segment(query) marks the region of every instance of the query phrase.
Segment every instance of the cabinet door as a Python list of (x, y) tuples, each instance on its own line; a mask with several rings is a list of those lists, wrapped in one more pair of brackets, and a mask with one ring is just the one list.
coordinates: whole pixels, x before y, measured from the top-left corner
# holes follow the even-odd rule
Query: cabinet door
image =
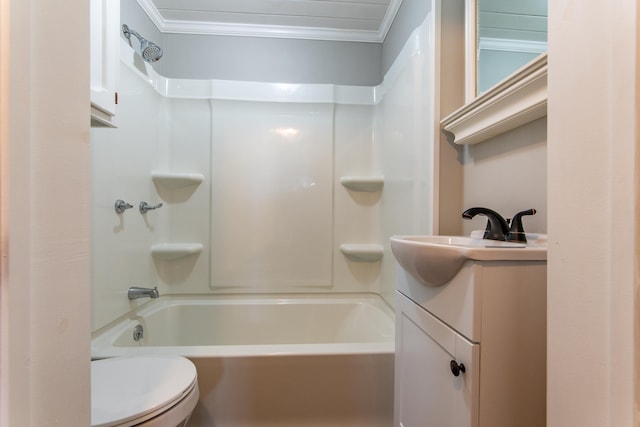
[[(478, 423), (478, 411), (479, 345), (470, 342), (399, 292), (396, 321), (395, 398), (395, 427), (476, 427)], [(451, 360), (463, 364), (465, 372), (454, 377), (450, 366)]]
[(92, 124), (107, 126), (114, 126), (114, 118), (116, 113), (117, 95), (117, 76), (119, 61), (120, 2), (111, 0), (90, 0), (90, 76)]

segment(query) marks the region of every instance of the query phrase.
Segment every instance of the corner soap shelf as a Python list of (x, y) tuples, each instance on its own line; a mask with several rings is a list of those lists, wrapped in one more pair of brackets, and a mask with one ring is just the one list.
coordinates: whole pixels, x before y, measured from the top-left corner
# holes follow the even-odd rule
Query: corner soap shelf
[(344, 176), (340, 178), (340, 183), (346, 188), (353, 191), (364, 192), (373, 192), (380, 191), (384, 184), (384, 176)]
[(173, 189), (190, 186), (196, 186), (203, 182), (205, 176), (201, 173), (181, 172), (165, 172), (153, 171), (151, 174), (152, 180), (156, 183), (168, 188), (172, 188)]
[(383, 246), (378, 244), (340, 244), (340, 251), (350, 260), (358, 262), (376, 262), (383, 258)]
[(154, 258), (160, 260), (177, 260), (192, 255), (200, 254), (204, 246), (199, 243), (163, 243), (159, 244), (151, 245), (151, 253)]

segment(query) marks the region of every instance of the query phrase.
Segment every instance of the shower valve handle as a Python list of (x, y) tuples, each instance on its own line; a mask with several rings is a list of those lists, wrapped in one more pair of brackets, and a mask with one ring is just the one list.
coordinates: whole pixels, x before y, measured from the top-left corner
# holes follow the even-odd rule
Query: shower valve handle
[(148, 211), (157, 209), (163, 206), (163, 203), (159, 203), (155, 205), (149, 205), (147, 202), (143, 201), (139, 203), (139, 210), (141, 214), (146, 214)]
[(118, 199), (115, 203), (114, 207), (117, 214), (121, 214), (125, 212), (128, 209), (133, 208), (133, 205), (130, 204), (125, 202), (124, 200)]

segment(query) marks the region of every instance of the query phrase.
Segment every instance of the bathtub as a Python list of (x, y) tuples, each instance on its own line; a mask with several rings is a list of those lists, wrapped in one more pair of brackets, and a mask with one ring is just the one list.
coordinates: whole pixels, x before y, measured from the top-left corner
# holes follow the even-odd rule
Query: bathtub
[[(393, 418), (394, 311), (376, 294), (323, 295), (231, 296), (227, 295), (163, 296), (142, 305), (93, 334), (91, 349), (94, 358), (142, 354), (177, 354), (190, 358), (197, 367), (200, 392), (200, 400), (188, 426), (245, 426), (249, 427), (324, 426), (391, 426)], [(142, 337), (134, 341), (134, 330), (142, 328)]]

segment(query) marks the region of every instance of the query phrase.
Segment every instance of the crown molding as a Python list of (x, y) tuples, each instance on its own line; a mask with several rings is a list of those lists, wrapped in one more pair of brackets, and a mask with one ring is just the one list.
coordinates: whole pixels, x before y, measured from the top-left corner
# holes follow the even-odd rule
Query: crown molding
[(378, 31), (337, 30), (339, 29), (286, 26), (243, 24), (230, 24), (174, 20), (165, 20), (150, 0), (136, 0), (161, 33), (233, 36), (279, 38), (358, 42), (379, 43), (383, 42), (401, 5), (402, 0), (391, 0), (388, 10)]

